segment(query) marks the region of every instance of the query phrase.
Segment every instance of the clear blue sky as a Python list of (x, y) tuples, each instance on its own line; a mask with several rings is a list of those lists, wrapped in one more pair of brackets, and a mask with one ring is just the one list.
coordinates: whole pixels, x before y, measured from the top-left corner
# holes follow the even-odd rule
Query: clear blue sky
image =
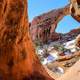
[[(63, 7), (69, 3), (69, 0), (28, 0), (28, 11), (29, 17), (29, 21), (33, 21), (31, 20), (36, 16), (40, 15), (41, 14), (49, 11), (56, 8), (56, 9), (59, 8)], [(56, 30), (57, 32), (61, 32), (64, 33), (68, 32), (72, 29), (76, 28), (80, 26), (80, 23), (79, 23), (76, 21), (70, 16), (67, 16), (65, 17), (60, 21)]]

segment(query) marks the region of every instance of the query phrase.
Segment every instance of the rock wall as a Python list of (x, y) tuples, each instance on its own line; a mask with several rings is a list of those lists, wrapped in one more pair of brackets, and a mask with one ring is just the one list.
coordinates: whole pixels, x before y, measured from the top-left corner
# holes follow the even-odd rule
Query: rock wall
[[(56, 30), (57, 25), (59, 22), (60, 21), (61, 21), (63, 17), (67, 15), (71, 15), (73, 18), (79, 22), (80, 22), (80, 0), (70, 0), (70, 4), (64, 7), (65, 8), (57, 9), (58, 10), (55, 9), (46, 13), (43, 14), (34, 18), (30, 24), (31, 24), (30, 27), (30, 31), (31, 37), (33, 41), (33, 42), (37, 43), (34, 41), (39, 41), (41, 43), (46, 43), (50, 40), (57, 40), (61, 37), (56, 33), (55, 32), (55, 28)], [(55, 35), (53, 34), (56, 34), (56, 38)]]
[(80, 22), (80, 0), (70, 0), (71, 6), (70, 5), (71, 16), (79, 22)]
[(76, 39), (76, 46), (80, 48), (80, 34), (79, 34)]
[(26, 0), (0, 0), (0, 80), (53, 80), (46, 72), (42, 65), (40, 63), (35, 53), (34, 47), (30, 38), (29, 31), (28, 17), (27, 12), (27, 4)]

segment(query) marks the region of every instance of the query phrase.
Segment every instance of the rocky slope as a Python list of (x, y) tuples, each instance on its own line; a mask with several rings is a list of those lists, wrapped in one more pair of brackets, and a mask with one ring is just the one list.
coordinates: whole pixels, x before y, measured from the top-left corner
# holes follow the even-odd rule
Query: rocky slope
[(78, 29), (74, 29), (69, 32), (65, 34), (60, 34), (61, 37), (60, 38), (58, 41), (60, 40), (61, 42), (62, 43), (73, 40), (74, 39), (80, 34), (80, 28), (76, 28)]
[(29, 29), (28, 21), (27, 8), (26, 0), (0, 0), (0, 80), (53, 80), (46, 72), (43, 67), (40, 63), (35, 53), (35, 52), (32, 42), (30, 38), (29, 32), (28, 28)]

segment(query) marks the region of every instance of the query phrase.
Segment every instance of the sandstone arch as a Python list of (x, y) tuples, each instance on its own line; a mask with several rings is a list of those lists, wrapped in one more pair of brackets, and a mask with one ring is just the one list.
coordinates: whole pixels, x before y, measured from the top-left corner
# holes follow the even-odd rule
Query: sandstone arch
[[(33, 42), (37, 43), (35, 42), (37, 39), (42, 41), (39, 42), (43, 43), (47, 43), (49, 39), (50, 40), (54, 40), (53, 36), (54, 37), (55, 37), (54, 34), (55, 34), (58, 36), (57, 32), (56, 34), (55, 32), (55, 30), (57, 26), (58, 23), (60, 23), (58, 22), (62, 20), (64, 16), (69, 15), (71, 15), (76, 21), (80, 22), (80, 4), (79, 0), (69, 0), (70, 2), (70, 4), (62, 8), (56, 10), (56, 9), (50, 11), (46, 13), (42, 13), (44, 14), (38, 16), (33, 19), (31, 23), (30, 30), (31, 37), (33, 41)], [(58, 39), (60, 37), (56, 38)], [(46, 35), (45, 33), (46, 31)]]
[(34, 18), (31, 23), (30, 30), (31, 37), (34, 42), (38, 39), (41, 40), (42, 43), (47, 43), (49, 39), (50, 40), (54, 40), (54, 37), (56, 37), (56, 39), (60, 38), (55, 36), (59, 36), (56, 32), (55, 34), (55, 30), (59, 21), (63, 19), (64, 16), (72, 14), (70, 12), (70, 4), (69, 4), (63, 8), (55, 9), (41, 15)]

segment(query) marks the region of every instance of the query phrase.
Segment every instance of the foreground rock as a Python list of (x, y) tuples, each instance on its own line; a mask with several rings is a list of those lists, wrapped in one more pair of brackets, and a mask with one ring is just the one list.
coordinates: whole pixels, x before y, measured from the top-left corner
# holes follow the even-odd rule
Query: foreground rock
[(46, 72), (43, 67), (40, 63), (35, 53), (35, 51), (33, 47), (32, 42), (29, 35), (28, 26), (28, 22), (27, 7), (26, 0), (0, 0), (0, 80), (53, 80), (53, 79), (49, 77), (49, 76)]
[(55, 80), (79, 80), (80, 78), (80, 59), (76, 64), (71, 67), (65, 74), (58, 79)]
[(80, 34), (79, 34), (76, 39), (76, 44), (80, 49)]
[(71, 6), (70, 5), (71, 16), (77, 20), (79, 23), (80, 21), (80, 0), (70, 0)]

